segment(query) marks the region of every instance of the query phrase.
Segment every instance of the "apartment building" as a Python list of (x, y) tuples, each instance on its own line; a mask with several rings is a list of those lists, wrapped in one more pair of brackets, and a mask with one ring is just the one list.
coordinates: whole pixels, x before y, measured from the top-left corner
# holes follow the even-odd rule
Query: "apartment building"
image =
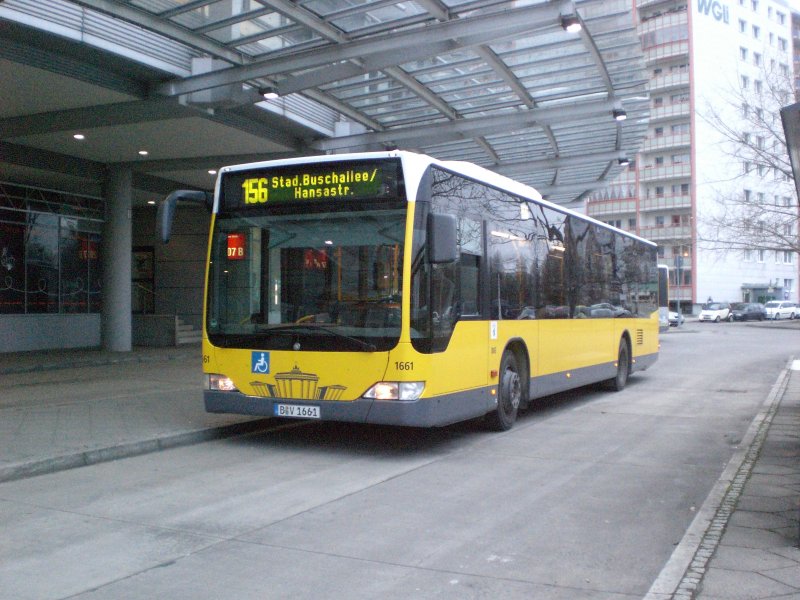
[[(648, 135), (635, 160), (611, 186), (587, 200), (587, 214), (659, 243), (660, 261), (670, 267), (670, 305), (695, 314), (708, 299), (720, 301), (764, 301), (771, 298), (798, 300), (798, 256), (766, 240), (762, 247), (724, 249), (717, 241), (720, 234), (715, 224), (727, 209), (734, 219), (741, 198), (796, 211), (794, 184), (787, 177), (736, 151), (729, 138), (732, 131), (769, 152), (771, 140), (760, 132), (752, 132), (752, 111), (773, 111), (775, 127), (780, 131), (780, 117), (768, 98), (768, 74), (780, 74), (790, 81), (793, 68), (792, 9), (782, 0), (655, 0), (637, 0), (635, 10), (649, 75), (651, 111)], [(727, 136), (720, 131), (720, 122), (729, 130)]]

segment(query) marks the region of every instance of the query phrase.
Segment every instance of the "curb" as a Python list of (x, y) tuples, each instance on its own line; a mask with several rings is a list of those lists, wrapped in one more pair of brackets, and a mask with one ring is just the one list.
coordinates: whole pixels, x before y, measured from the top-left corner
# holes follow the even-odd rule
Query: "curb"
[(786, 390), (793, 361), (791, 357), (770, 390), (758, 413), (751, 423), (741, 443), (714, 486), (682, 539), (643, 600), (689, 600), (693, 598), (702, 581), (708, 563), (716, 551), (729, 520), (733, 512), (766, 438), (770, 426)]
[[(37, 362), (29, 364), (6, 367), (0, 367), (0, 375), (12, 375), (45, 371), (49, 371), (78, 368), (106, 366), (118, 364), (141, 363), (168, 360), (177, 360), (191, 356), (192, 352), (182, 352), (173, 348), (164, 351), (163, 353), (139, 354), (134, 351), (115, 355), (104, 355), (99, 353), (94, 356), (76, 359), (72, 358), (59, 362)], [(200, 360), (200, 354), (195, 346), (187, 345), (183, 347), (197, 353), (198, 365)], [(0, 353), (0, 358), (4, 357)]]
[(14, 464), (0, 468), (0, 483), (17, 480), (100, 463), (147, 454), (171, 448), (196, 444), (204, 442), (277, 429), (271, 418), (248, 421), (231, 425), (174, 434), (102, 448), (23, 463)]

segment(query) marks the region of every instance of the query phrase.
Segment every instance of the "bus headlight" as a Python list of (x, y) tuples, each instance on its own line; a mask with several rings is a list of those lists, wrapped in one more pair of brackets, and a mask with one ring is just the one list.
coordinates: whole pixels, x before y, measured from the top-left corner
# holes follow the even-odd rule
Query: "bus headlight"
[(365, 392), (363, 397), (378, 400), (393, 400), (412, 401), (417, 400), (421, 397), (425, 386), (424, 382), (379, 382), (374, 385)]
[(227, 392), (238, 391), (231, 379), (221, 374), (206, 374), (206, 389), (216, 391), (225, 391)]

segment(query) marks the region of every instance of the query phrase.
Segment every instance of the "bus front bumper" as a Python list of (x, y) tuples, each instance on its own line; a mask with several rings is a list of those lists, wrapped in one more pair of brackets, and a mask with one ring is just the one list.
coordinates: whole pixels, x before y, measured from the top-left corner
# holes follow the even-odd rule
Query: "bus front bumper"
[[(494, 397), (488, 388), (410, 401), (384, 401), (361, 398), (353, 401), (311, 401), (250, 396), (241, 393), (204, 390), (205, 411), (212, 413), (224, 413), (283, 418), (278, 412), (279, 405), (307, 408), (318, 407), (319, 413), (309, 420), (336, 421), (420, 427), (437, 427), (484, 415), (493, 407)], [(307, 414), (317, 412), (305, 410)]]

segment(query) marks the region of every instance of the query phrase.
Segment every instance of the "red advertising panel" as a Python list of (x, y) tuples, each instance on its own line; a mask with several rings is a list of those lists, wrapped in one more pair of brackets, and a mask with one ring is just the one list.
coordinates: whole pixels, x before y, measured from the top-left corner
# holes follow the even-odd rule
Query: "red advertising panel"
[(230, 260), (244, 260), (246, 256), (245, 247), (245, 234), (241, 233), (229, 233), (227, 236), (227, 258)]

